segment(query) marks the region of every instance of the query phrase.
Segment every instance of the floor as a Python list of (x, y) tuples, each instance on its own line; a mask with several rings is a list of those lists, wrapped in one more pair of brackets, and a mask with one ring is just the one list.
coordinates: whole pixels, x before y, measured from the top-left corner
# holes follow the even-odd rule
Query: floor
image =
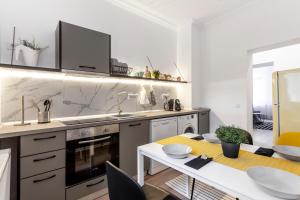
[[(166, 182), (182, 174), (172, 169), (167, 169), (153, 176), (152, 176), (149, 175), (145, 177), (145, 182), (159, 187), (164, 189), (170, 193), (171, 193), (179, 197), (181, 199), (186, 200), (188, 199), (179, 194), (175, 191), (168, 187), (165, 183)], [(96, 200), (109, 200), (108, 194), (105, 194), (99, 198), (93, 199)]]
[(272, 147), (274, 143), (273, 142), (273, 132), (269, 130), (254, 129), (252, 134), (254, 145), (260, 146), (268, 148), (270, 148)]

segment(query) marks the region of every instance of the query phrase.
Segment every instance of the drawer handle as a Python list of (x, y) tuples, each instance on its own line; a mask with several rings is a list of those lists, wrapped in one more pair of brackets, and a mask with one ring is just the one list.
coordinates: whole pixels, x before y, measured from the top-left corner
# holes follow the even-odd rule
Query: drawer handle
[(37, 162), (46, 160), (51, 159), (57, 158), (56, 157), (56, 155), (54, 155), (46, 158), (34, 159), (33, 162)]
[(55, 136), (49, 136), (51, 137), (39, 138), (35, 138), (32, 140), (37, 141), (44, 140), (53, 139), (57, 137)]
[(105, 181), (104, 180), (103, 178), (102, 180), (101, 180), (98, 182), (91, 184), (86, 185), (86, 187), (91, 187), (99, 184)]
[(89, 69), (96, 70), (96, 67), (90, 66), (79, 66), (79, 68), (84, 68)]
[(56, 177), (56, 175), (52, 175), (52, 176), (42, 179), (37, 180), (33, 180), (33, 183), (37, 183), (45, 181)]
[(129, 124), (129, 127), (141, 126), (141, 123), (137, 123), (135, 124)]

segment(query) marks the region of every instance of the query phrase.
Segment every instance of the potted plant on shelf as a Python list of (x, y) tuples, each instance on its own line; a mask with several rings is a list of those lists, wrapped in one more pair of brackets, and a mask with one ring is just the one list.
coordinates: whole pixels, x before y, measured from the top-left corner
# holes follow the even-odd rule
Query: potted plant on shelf
[(160, 75), (160, 71), (158, 70), (153, 70), (152, 74), (152, 78), (159, 79)]
[(28, 66), (37, 66), (38, 61), (39, 57), (40, 54), (43, 49), (48, 48), (46, 47), (42, 48), (38, 46), (35, 42), (35, 40), (31, 40), (33, 41), (31, 42), (27, 40), (20, 40), (20, 42), (16, 45), (15, 49), (16, 55), (16, 60), (18, 60), (20, 55), (20, 53), (22, 53), (24, 60), (24, 64)]
[(248, 139), (248, 135), (247, 135), (245, 130), (231, 126), (222, 126), (216, 130), (216, 134), (217, 136), (221, 141), (222, 148), (224, 156), (230, 158), (237, 158), (239, 154), (240, 144), (243, 143), (249, 143)]

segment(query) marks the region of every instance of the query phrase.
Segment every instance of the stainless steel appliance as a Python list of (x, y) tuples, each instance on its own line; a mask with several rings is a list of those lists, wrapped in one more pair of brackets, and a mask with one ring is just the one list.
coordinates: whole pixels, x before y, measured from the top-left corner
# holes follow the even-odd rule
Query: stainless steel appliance
[[(77, 129), (67, 131), (66, 158), (66, 187), (70, 186), (86, 181), (105, 175), (106, 172), (105, 167), (105, 162), (109, 161), (119, 167), (119, 124), (111, 124), (113, 125), (108, 125)], [(99, 181), (99, 184), (104, 181), (104, 179)]]

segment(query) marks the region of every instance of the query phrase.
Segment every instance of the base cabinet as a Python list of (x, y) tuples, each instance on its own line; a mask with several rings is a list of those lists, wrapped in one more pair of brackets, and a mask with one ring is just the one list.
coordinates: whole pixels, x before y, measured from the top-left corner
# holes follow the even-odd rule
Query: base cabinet
[[(124, 123), (120, 124), (120, 168), (125, 171), (125, 172), (131, 176), (135, 176), (137, 173), (137, 147), (141, 145), (143, 145), (149, 143), (150, 139), (149, 121), (134, 121), (136, 122)], [(145, 158), (145, 170), (149, 170), (149, 160)]]
[(65, 198), (65, 168), (39, 175), (35, 176), (25, 179), (21, 180), (20, 195), (20, 200), (64, 200)]
[(91, 194), (107, 187), (107, 181), (106, 176), (102, 176), (97, 178), (83, 183), (66, 189), (66, 200), (77, 200), (81, 198)]

